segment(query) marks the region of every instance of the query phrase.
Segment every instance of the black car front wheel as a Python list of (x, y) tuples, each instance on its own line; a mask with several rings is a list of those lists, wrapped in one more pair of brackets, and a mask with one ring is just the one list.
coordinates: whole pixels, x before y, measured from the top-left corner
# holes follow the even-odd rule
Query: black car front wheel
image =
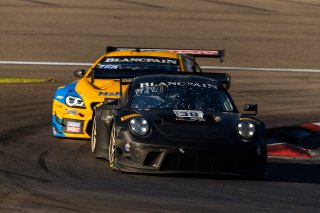
[(96, 147), (96, 138), (97, 130), (96, 119), (94, 116), (92, 127), (91, 142), (91, 150), (94, 154), (95, 153)]
[(95, 157), (98, 158), (102, 158), (107, 159), (108, 157), (107, 146), (108, 148), (107, 141), (107, 136), (108, 138), (107, 131), (107, 130), (104, 124), (103, 126), (101, 119), (99, 121), (99, 117), (95, 116), (94, 116), (92, 124), (91, 144), (91, 150)]
[(116, 130), (115, 125), (113, 122), (112, 128), (110, 133), (109, 142), (109, 164), (112, 169), (115, 169), (116, 150), (116, 144), (115, 146), (116, 136)]

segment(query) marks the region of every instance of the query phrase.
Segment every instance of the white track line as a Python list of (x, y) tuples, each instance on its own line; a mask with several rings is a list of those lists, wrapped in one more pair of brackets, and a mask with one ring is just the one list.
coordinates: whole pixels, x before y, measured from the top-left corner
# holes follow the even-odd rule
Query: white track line
[[(213, 66), (202, 66), (200, 67), (204, 70), (236, 70), (257, 71), (262, 71), (289, 72), (309, 72), (320, 73), (320, 69), (301, 69), (281, 68), (268, 68), (248, 67), (233, 67)], [(90, 66), (93, 64), (89, 63), (84, 63), (64, 62), (46, 62), (26, 61), (0, 61), (0, 65), (36, 65), (57, 66)]]
[(45, 62), (27, 61), (0, 61), (0, 66), (1, 64), (4, 65), (38, 65), (55, 66), (90, 66), (93, 64), (89, 63), (83, 63), (65, 62)]
[(206, 70), (210, 69), (219, 70), (238, 70), (255, 71), (265, 71), (288, 72), (309, 72), (320, 73), (320, 69), (300, 69), (282, 68), (266, 68), (248, 67), (227, 67), (209, 66), (201, 66), (202, 69)]

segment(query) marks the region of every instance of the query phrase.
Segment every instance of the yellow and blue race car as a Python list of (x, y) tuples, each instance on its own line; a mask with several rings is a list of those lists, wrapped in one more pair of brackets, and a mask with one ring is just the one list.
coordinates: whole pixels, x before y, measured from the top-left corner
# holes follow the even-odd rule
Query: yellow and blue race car
[(224, 50), (207, 50), (185, 49), (165, 49), (143, 48), (112, 47), (108, 46), (106, 51), (87, 71), (83, 70), (76, 71), (75, 75), (81, 79), (64, 86), (58, 88), (54, 96), (52, 112), (52, 125), (53, 135), (57, 137), (82, 138), (90, 138), (92, 129), (93, 108), (98, 104), (103, 102), (105, 98), (120, 98), (121, 94), (125, 91), (130, 81), (128, 78), (127, 84), (117, 79), (108, 79), (108, 70), (115, 70), (119, 71), (124, 70), (134, 70), (155, 71), (182, 72), (200, 72), (202, 71), (193, 58), (199, 57), (220, 58), (221, 63), (224, 58)]

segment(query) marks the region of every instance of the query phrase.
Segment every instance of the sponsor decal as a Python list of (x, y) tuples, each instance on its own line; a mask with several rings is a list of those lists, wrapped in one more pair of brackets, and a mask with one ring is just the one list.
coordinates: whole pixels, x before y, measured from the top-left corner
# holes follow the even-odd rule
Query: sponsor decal
[(192, 87), (206, 88), (213, 89), (218, 89), (218, 86), (215, 84), (204, 83), (190, 82), (157, 82), (144, 82), (139, 84), (141, 88), (146, 87), (162, 86), (166, 87), (171, 86), (179, 86), (183, 87), (187, 85), (187, 86)]
[(257, 149), (257, 156), (260, 156), (261, 154), (261, 150), (259, 146)]
[(100, 92), (99, 91), (98, 96), (120, 96), (120, 92)]
[(78, 133), (82, 132), (81, 131), (81, 123), (79, 122), (72, 121), (68, 121), (67, 124), (67, 132)]
[[(151, 52), (158, 51), (165, 51), (177, 53), (182, 54), (188, 54), (205, 55), (218, 55), (219, 53), (219, 51), (215, 50), (210, 50), (186, 49), (162, 49), (164, 48), (158, 49), (144, 48), (140, 48), (140, 51), (147, 51)], [(133, 48), (116, 48), (119, 50), (136, 50)]]
[(204, 117), (203, 119), (204, 113), (202, 111), (196, 110), (173, 110), (177, 118), (175, 119), (177, 120), (181, 120), (198, 121), (205, 121)]
[(146, 94), (163, 92), (163, 87), (144, 87), (140, 88), (137, 88), (135, 91), (135, 95), (139, 95)]
[(186, 152), (181, 148), (179, 148), (180, 153), (184, 154)]
[(105, 59), (105, 63), (115, 63), (130, 62), (147, 63), (153, 63), (168, 64), (177, 65), (178, 63), (179, 62), (175, 59), (160, 58), (146, 57), (134, 57), (122, 58), (108, 57)]
[(97, 107), (100, 107), (103, 103), (99, 103), (95, 106)]
[(218, 51), (214, 50), (168, 50), (169, 52), (173, 52), (183, 54), (195, 54), (199, 55), (197, 54), (203, 55), (201, 54), (206, 55), (218, 55), (219, 53)]
[(126, 152), (130, 152), (131, 145), (130, 147), (130, 142), (126, 142), (125, 146), (125, 150)]
[(78, 115), (78, 111), (69, 109), (65, 109), (65, 113), (71, 115)]
[(216, 115), (212, 116), (215, 122), (220, 122), (222, 118), (220, 117), (222, 116), (214, 116)]
[(138, 116), (142, 116), (139, 114), (130, 114), (125, 116), (124, 116), (119, 119), (122, 121), (124, 121), (130, 118)]
[(253, 122), (259, 125), (260, 125), (260, 122), (254, 119), (250, 118), (240, 118), (240, 120), (248, 120)]
[(57, 96), (56, 98), (60, 100), (64, 98), (64, 96)]
[(122, 68), (118, 65), (114, 64), (98, 64), (97, 67), (99, 69), (120, 69)]

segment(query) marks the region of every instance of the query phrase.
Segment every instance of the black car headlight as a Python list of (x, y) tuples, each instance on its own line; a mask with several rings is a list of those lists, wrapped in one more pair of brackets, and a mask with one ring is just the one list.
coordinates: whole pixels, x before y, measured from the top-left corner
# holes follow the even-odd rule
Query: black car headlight
[(130, 130), (135, 133), (142, 136), (147, 134), (149, 131), (150, 127), (148, 121), (144, 118), (140, 116), (132, 118), (131, 119), (129, 123)]
[(252, 138), (254, 136), (255, 132), (255, 124), (252, 122), (248, 120), (241, 120), (243, 121), (239, 121), (237, 125), (237, 132), (243, 139), (248, 140)]
[(71, 95), (68, 95), (66, 98), (66, 105), (70, 107), (74, 107), (85, 108), (85, 107), (84, 103), (82, 99)]

